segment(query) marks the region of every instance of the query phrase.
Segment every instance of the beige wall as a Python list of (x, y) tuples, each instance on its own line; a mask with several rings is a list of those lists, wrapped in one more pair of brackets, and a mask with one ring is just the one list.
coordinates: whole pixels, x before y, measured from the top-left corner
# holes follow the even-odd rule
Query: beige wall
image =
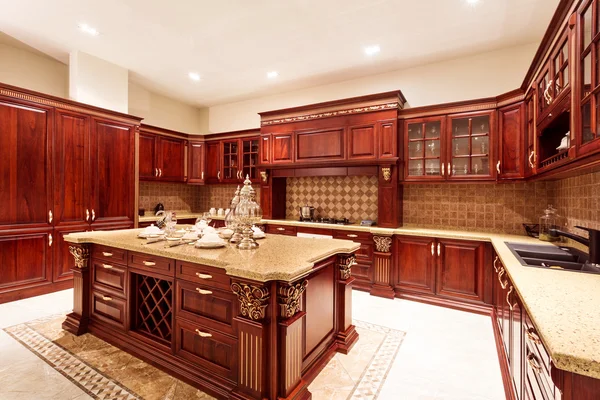
[(129, 113), (137, 116), (144, 117), (143, 123), (160, 127), (192, 134), (199, 134), (208, 132), (208, 109), (204, 110), (152, 92), (135, 83), (130, 81), (129, 84)]
[(362, 78), (234, 103), (209, 107), (209, 129), (211, 133), (259, 127), (260, 119), (256, 113), (284, 108), (357, 96), (400, 89), (407, 99), (411, 107), (494, 96), (516, 89), (520, 86), (539, 44), (528, 44), (462, 58)]
[(11, 44), (7, 44), (8, 40), (2, 40), (7, 36), (0, 32), (0, 82), (60, 97), (64, 98), (68, 97), (68, 66), (48, 56), (33, 52), (24, 48), (16, 47)]

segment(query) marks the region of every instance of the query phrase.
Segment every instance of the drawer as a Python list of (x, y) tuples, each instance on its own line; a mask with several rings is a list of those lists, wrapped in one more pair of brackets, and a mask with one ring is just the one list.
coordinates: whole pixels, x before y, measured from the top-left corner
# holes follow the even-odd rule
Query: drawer
[(142, 253), (129, 252), (128, 262), (128, 266), (131, 267), (143, 270), (167, 275), (174, 276), (175, 265), (175, 260)]
[(267, 225), (266, 233), (271, 234), (279, 234), (283, 235), (296, 236), (297, 232), (297, 228), (294, 226), (288, 226), (272, 224), (268, 224), (270, 225)]
[(108, 292), (112, 295), (123, 297), (126, 295), (127, 279), (127, 272), (126, 267), (115, 264), (111, 264), (103, 260), (98, 260), (92, 259), (92, 283), (93, 287), (97, 287), (104, 291)]
[(230, 291), (225, 291), (200, 284), (178, 280), (176, 284), (177, 316), (185, 318), (190, 321), (212, 328), (231, 335), (235, 335), (233, 325), (233, 318), (237, 313), (237, 297)]
[(357, 242), (372, 242), (372, 233), (368, 232), (348, 231), (342, 230), (333, 230), (333, 237), (336, 239), (340, 239), (351, 240)]
[(125, 329), (126, 314), (126, 300), (113, 296), (108, 293), (95, 289), (92, 291), (91, 308), (91, 314), (93, 319), (97, 319), (101, 321), (106, 322), (118, 328)]
[(525, 389), (528, 394), (531, 394), (533, 399), (551, 400), (550, 399), (560, 398), (559, 391), (554, 384), (549, 373), (547, 373), (534, 349), (529, 346), (530, 342), (527, 342), (526, 347), (525, 369), (526, 373), (524, 374), (525, 380)]
[(235, 338), (207, 328), (203, 326), (178, 317), (175, 324), (175, 352), (177, 356), (190, 361), (195, 364), (201, 369), (212, 371), (218, 375), (236, 381), (237, 377), (238, 347), (238, 342)]
[(231, 292), (230, 283), (230, 277), (225, 274), (225, 270), (208, 266), (180, 261), (176, 261), (177, 265), (176, 270), (176, 277), (182, 279), (204, 285), (208, 287), (217, 288)]
[(298, 233), (302, 233), (315, 234), (333, 236), (333, 229), (329, 229), (308, 227), (301, 226), (303, 227), (296, 227), (296, 232)]
[(365, 281), (371, 282), (372, 281), (371, 274), (372, 265), (368, 264), (367, 265), (358, 263), (351, 267), (351, 274), (352, 276)]
[(526, 340), (528, 344), (531, 348), (534, 353), (538, 356), (542, 365), (548, 374), (550, 376), (551, 366), (551, 359), (541, 340), (537, 331), (531, 320), (527, 314), (525, 320), (524, 332)]
[(125, 250), (99, 245), (94, 245), (92, 251), (91, 258), (98, 259), (107, 261), (110, 263), (116, 264), (127, 265), (127, 251)]

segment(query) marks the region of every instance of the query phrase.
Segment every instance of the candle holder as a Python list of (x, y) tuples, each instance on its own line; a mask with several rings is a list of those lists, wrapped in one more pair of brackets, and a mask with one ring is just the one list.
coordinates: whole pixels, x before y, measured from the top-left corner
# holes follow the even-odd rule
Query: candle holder
[(248, 175), (247, 176), (244, 185), (240, 191), (239, 196), (239, 202), (235, 208), (234, 218), (237, 222), (237, 226), (241, 230), (242, 238), (237, 247), (242, 250), (250, 250), (255, 249), (260, 245), (254, 240), (253, 235), (252, 226), (255, 224), (260, 222), (262, 218), (262, 210), (260, 206), (256, 201), (256, 193), (252, 187), (251, 182)]
[(233, 233), (229, 240), (230, 243), (239, 243), (242, 239), (242, 233), (237, 220), (235, 216), (235, 210), (240, 200), (239, 193), (240, 195), (240, 186), (238, 185), (233, 198), (230, 204), (229, 211), (225, 218), (225, 227), (232, 230)]

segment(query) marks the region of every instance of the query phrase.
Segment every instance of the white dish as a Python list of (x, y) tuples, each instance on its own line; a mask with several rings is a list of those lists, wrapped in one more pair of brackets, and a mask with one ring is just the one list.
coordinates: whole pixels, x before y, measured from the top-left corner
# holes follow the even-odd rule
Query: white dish
[(162, 234), (164, 233), (148, 233), (142, 232), (138, 234), (139, 239), (140, 238), (158, 238), (164, 235)]
[(197, 241), (195, 245), (196, 249), (197, 248), (211, 249), (224, 247), (227, 244), (224, 242), (203, 242)]
[(262, 233), (262, 235), (254, 233), (253, 238), (256, 239), (261, 239), (266, 238), (266, 234), (264, 233)]

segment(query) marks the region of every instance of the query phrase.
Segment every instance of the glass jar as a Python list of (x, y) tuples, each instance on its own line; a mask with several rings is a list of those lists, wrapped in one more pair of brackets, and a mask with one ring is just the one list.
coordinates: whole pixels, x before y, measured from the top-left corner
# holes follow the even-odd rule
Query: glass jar
[(559, 216), (556, 209), (550, 204), (547, 209), (544, 211), (544, 215), (540, 217), (539, 224), (539, 239), (545, 241), (553, 242), (559, 240), (559, 236), (552, 234), (551, 230), (559, 228)]

